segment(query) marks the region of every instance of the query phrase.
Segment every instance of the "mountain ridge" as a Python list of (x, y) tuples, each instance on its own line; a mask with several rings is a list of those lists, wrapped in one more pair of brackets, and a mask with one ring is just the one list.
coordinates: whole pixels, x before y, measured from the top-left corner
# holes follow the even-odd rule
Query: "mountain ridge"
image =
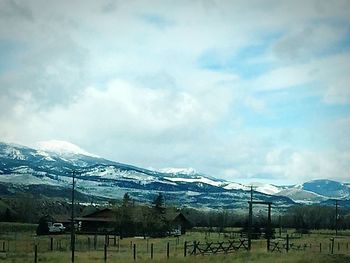
[[(129, 192), (135, 199), (140, 201), (151, 200), (156, 193), (161, 192), (166, 193), (168, 201), (172, 201), (177, 204), (199, 207), (212, 208), (217, 207), (226, 208), (241, 208), (246, 206), (246, 202), (249, 198), (250, 187), (242, 184), (228, 181), (197, 173), (193, 168), (189, 170), (169, 168), (158, 171), (112, 161), (96, 156), (86, 155), (79, 153), (56, 153), (14, 144), (0, 143), (0, 182), (4, 184), (15, 184), (19, 186), (32, 185), (47, 185), (66, 188), (70, 188), (71, 182), (72, 170), (77, 170), (77, 190), (83, 194), (110, 199), (121, 198), (125, 192)], [(297, 202), (322, 202), (333, 197), (332, 196), (314, 195), (320, 198), (303, 199), (295, 193), (296, 189), (302, 193), (309, 191), (300, 186), (278, 186), (266, 184), (260, 184), (254, 190), (254, 197), (260, 201), (272, 200), (283, 207), (287, 207)], [(334, 193), (338, 193), (337, 197), (348, 198), (350, 194), (349, 187), (338, 182), (338, 184), (330, 184), (344, 187), (342, 192), (337, 192), (335, 188)], [(317, 180), (317, 184), (322, 186), (322, 180)], [(306, 181), (306, 187), (313, 186)], [(343, 192), (343, 196), (338, 195)]]

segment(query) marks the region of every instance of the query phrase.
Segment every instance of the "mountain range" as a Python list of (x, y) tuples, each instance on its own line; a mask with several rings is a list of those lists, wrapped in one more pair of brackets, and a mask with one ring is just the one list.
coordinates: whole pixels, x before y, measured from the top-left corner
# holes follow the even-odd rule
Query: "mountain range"
[[(247, 208), (247, 202), (250, 198), (250, 186), (228, 181), (199, 173), (191, 168), (184, 169), (174, 168), (168, 168), (159, 170), (147, 169), (108, 160), (87, 152), (73, 144), (61, 141), (39, 142), (36, 147), (31, 148), (21, 145), (5, 143), (0, 143), (0, 196), (17, 196), (30, 194), (32, 197), (69, 198), (72, 184), (72, 171), (76, 171), (77, 184), (76, 182), (77, 196), (80, 201), (93, 202), (121, 199), (127, 191), (134, 200), (141, 202), (151, 202), (160, 191), (164, 194), (166, 203), (178, 206), (185, 206), (199, 208), (211, 208), (220, 209), (224, 208), (241, 210)], [(350, 184), (324, 179), (310, 181), (298, 185), (280, 186), (268, 184), (255, 184), (253, 193), (254, 201), (271, 201), (277, 209), (283, 210), (296, 203), (317, 203), (332, 204), (332, 199), (341, 199), (344, 204), (348, 206), (350, 197)]]

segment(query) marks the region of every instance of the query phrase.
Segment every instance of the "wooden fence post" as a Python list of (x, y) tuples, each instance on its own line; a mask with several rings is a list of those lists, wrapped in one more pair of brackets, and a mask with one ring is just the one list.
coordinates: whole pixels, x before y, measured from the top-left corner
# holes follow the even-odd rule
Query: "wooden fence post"
[(151, 243), (151, 259), (153, 259), (153, 243)]
[(104, 260), (106, 263), (107, 259), (107, 245), (105, 242), (104, 247)]
[(37, 263), (38, 259), (37, 261), (37, 245), (35, 245), (34, 248), (34, 263)]
[(188, 256), (187, 255), (187, 241), (185, 241), (184, 244), (184, 257)]
[(251, 201), (249, 203), (249, 219), (248, 223), (249, 221), (248, 232), (248, 249), (250, 252), (251, 248), (252, 231), (252, 222), (253, 218), (252, 209), (252, 187), (251, 190)]
[(120, 236), (118, 236), (118, 253), (120, 250)]
[(94, 250), (98, 249), (97, 248), (97, 234), (95, 234), (94, 237)]
[(133, 258), (135, 262), (136, 259), (136, 244), (133, 244)]
[(322, 243), (320, 243), (319, 246), (320, 254), (322, 251)]
[(331, 247), (331, 254), (335, 253), (334, 252), (334, 238), (332, 238), (331, 241), (332, 242)]
[(50, 250), (53, 251), (53, 237), (51, 237), (50, 240)]
[(169, 242), (167, 242), (167, 259), (169, 259)]
[(289, 248), (289, 234), (287, 234), (286, 237), (286, 251), (288, 254)]
[(193, 250), (193, 254), (196, 255), (197, 251), (197, 245), (196, 247), (197, 243), (196, 241), (193, 241), (193, 246), (194, 246)]

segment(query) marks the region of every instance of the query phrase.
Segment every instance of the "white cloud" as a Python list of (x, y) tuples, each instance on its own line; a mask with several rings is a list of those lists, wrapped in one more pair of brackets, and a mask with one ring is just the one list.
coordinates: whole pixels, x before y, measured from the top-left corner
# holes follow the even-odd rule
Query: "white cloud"
[(340, 42), (345, 38), (348, 32), (346, 27), (333, 26), (322, 24), (313, 24), (315, 25), (310, 25), (300, 29), (301, 28), (292, 29), (291, 33), (288, 33), (277, 42), (274, 47), (274, 50), (278, 56), (291, 60), (308, 60), (318, 55), (322, 52), (326, 52), (327, 50), (332, 48)]
[(332, 104), (350, 104), (350, 78), (346, 75), (344, 78), (337, 80), (329, 86), (325, 93), (324, 97), (324, 101), (327, 103)]
[(258, 91), (276, 90), (292, 88), (304, 86), (304, 87), (315, 88), (317, 95), (324, 98), (325, 102), (330, 103), (336, 103), (343, 104), (347, 103), (348, 93), (348, 77), (350, 65), (350, 54), (348, 51), (347, 53), (337, 54), (317, 59), (304, 63), (297, 63), (292, 65), (279, 67), (268, 72), (250, 82), (252, 86)]
[(299, 183), (315, 179), (333, 178), (339, 180), (348, 182), (349, 176), (348, 172), (350, 167), (349, 163), (350, 159), (349, 153), (345, 152), (335, 152), (331, 150), (323, 151), (298, 150), (290, 148), (291, 149), (283, 149), (273, 150), (267, 153), (267, 159), (265, 164), (262, 168), (262, 171), (273, 176), (277, 176), (280, 181), (298, 182)]
[[(253, 111), (251, 118), (262, 118), (267, 114), (275, 115), (273, 105), (262, 95), (268, 90), (287, 89), (301, 85), (309, 97), (309, 88), (327, 104), (342, 104), (346, 106), (350, 102), (348, 88), (350, 55), (345, 49), (341, 52), (325, 52), (346, 37), (349, 21), (349, 1), (187, 1), (180, 2), (162, 1), (56, 1), (49, 3), (42, 0), (24, 1), (0, 1), (0, 55), (7, 56), (5, 64), (0, 62), (0, 103), (1, 139), (28, 144), (43, 140), (56, 139), (71, 141), (96, 154), (116, 160), (150, 167), (189, 166), (206, 173), (227, 178), (252, 178), (262, 173), (271, 173), (274, 178), (280, 176), (285, 179), (294, 176), (297, 180), (326, 175), (344, 178), (347, 158), (342, 148), (338, 149), (341, 157), (336, 160), (337, 150), (331, 147), (320, 153), (305, 146), (293, 146), (294, 141), (276, 137), (276, 128), (265, 125), (263, 134), (255, 127), (246, 126), (246, 107)], [(241, 79), (241, 68), (203, 69), (198, 61), (202, 55), (212, 50), (217, 51), (217, 56), (229, 65), (230, 58), (257, 43), (268, 46), (258, 54), (248, 54), (249, 68), (266, 63), (269, 69), (248, 80)], [(339, 140), (347, 141), (346, 133), (340, 133)], [(282, 126), (277, 128), (283, 133), (289, 131)], [(289, 149), (278, 149), (282, 145)]]

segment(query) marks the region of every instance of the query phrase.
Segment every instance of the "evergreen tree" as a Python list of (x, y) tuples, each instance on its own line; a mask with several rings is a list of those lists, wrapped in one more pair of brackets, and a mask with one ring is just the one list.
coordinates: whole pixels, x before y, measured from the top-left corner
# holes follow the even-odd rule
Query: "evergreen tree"
[(156, 198), (155, 198), (153, 202), (154, 208), (159, 214), (163, 214), (165, 213), (164, 198), (163, 194), (161, 193), (160, 192)]
[(150, 228), (153, 236), (165, 236), (167, 231), (169, 230), (169, 228), (165, 215), (164, 197), (162, 193), (159, 193), (152, 203), (153, 204), (152, 213), (152, 220), (150, 224)]
[(47, 215), (45, 216), (44, 216), (39, 219), (39, 223), (36, 231), (38, 235), (42, 235), (50, 233), (49, 232), (48, 222), (54, 222), (54, 220), (51, 216)]
[(126, 192), (123, 197), (122, 206), (125, 207), (131, 207), (132, 201), (132, 200), (129, 194)]
[(11, 222), (13, 221), (13, 217), (11, 212), (9, 208), (6, 208), (6, 210), (4, 216), (4, 221), (7, 222)]
[(123, 198), (121, 207), (117, 208), (116, 211), (116, 217), (117, 229), (119, 229), (119, 233), (121, 237), (125, 236), (129, 236), (133, 235), (135, 230), (134, 227), (134, 223), (132, 218), (133, 214), (133, 211), (132, 200), (129, 194), (125, 193)]

